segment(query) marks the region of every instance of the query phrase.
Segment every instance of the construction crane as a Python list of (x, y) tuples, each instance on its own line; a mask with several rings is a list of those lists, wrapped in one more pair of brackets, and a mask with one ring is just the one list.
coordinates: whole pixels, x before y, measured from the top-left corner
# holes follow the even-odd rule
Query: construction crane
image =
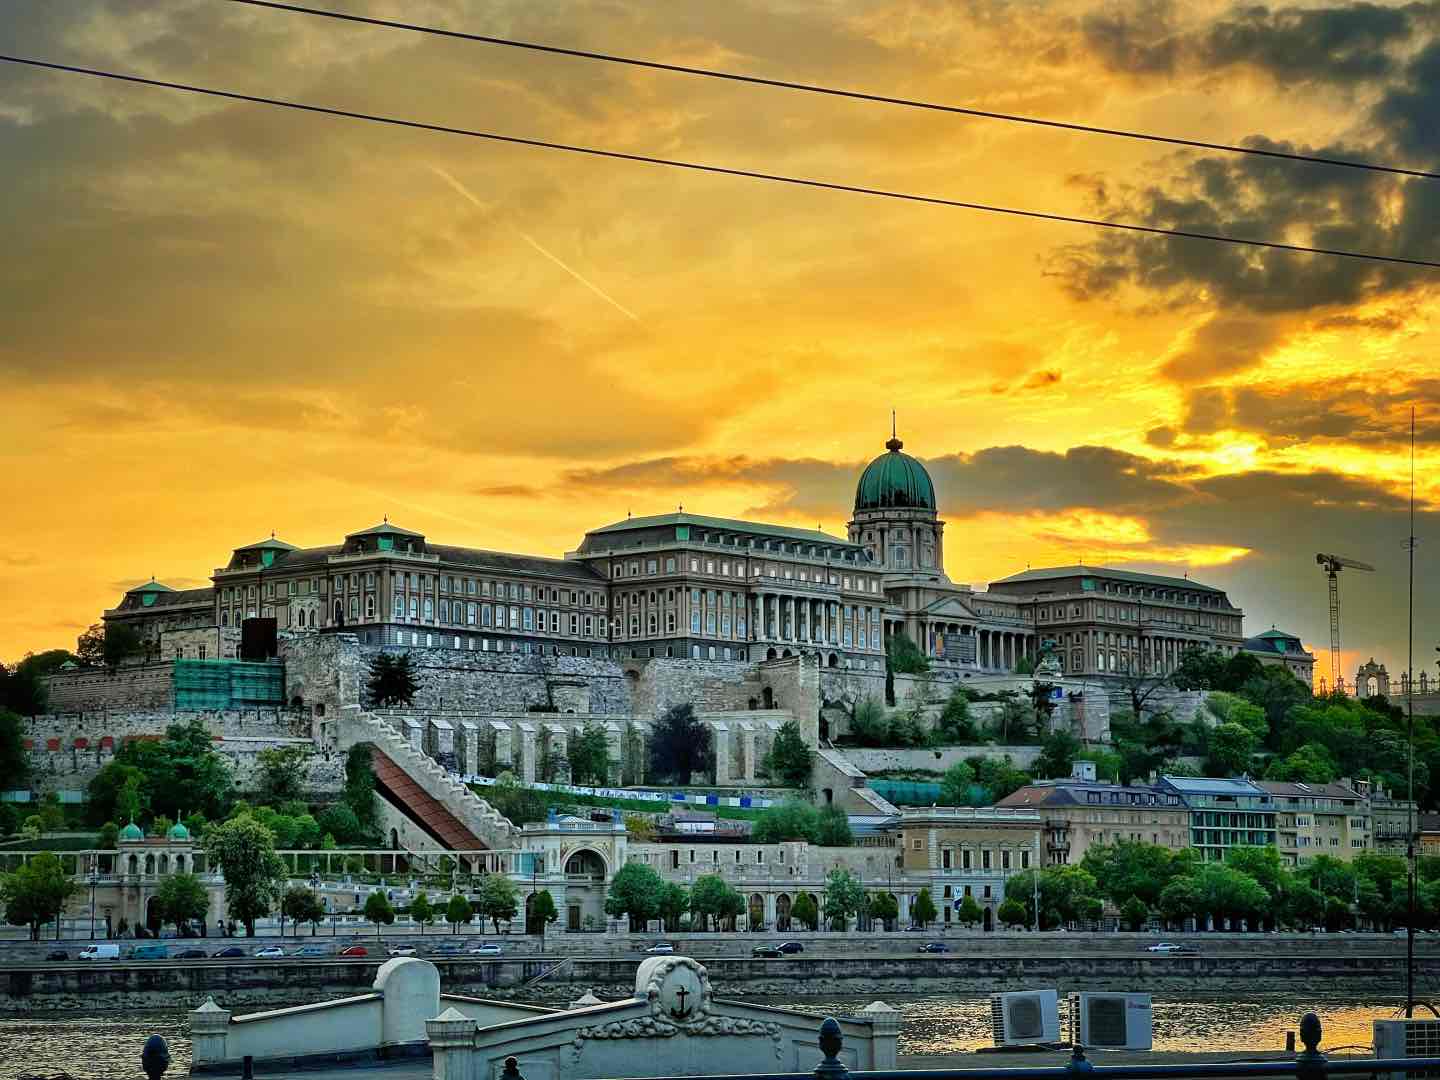
[(1366, 563), (1333, 554), (1318, 553), (1315, 560), (1327, 574), (1328, 581), (1329, 608), (1331, 643), (1331, 687), (1336, 690), (1340, 685), (1340, 659), (1338, 573), (1345, 568), (1373, 572), (1377, 568)]

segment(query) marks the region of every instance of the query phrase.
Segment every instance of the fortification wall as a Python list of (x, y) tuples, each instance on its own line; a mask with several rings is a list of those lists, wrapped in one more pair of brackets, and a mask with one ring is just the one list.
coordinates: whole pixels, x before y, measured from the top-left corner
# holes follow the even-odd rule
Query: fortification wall
[(123, 666), (113, 671), (106, 669), (86, 669), (58, 672), (48, 680), (48, 707), (53, 713), (93, 712), (109, 710), (169, 709), (173, 702), (173, 666), (170, 661)]

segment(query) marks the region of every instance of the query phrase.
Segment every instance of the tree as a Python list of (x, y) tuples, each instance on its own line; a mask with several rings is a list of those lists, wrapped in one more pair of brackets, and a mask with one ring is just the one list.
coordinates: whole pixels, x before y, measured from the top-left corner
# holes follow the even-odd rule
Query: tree
[(677, 883), (667, 882), (664, 886), (659, 900), (658, 913), (666, 930), (673, 933), (680, 929), (680, 921), (685, 912), (691, 908), (692, 899), (689, 890)]
[(973, 756), (965, 760), (975, 771), (977, 781), (986, 789), (986, 797), (988, 804), (996, 802), (1030, 783), (1032, 779), (1029, 773), (1014, 766), (1010, 757), (1007, 755), (1001, 758)]
[(716, 929), (720, 929), (723, 920), (744, 910), (743, 898), (718, 874), (709, 874), (698, 877), (690, 891), (690, 909), (697, 920), (701, 930), (710, 930), (712, 918), (716, 923)]
[(469, 923), (473, 917), (473, 910), (468, 899), (459, 893), (455, 893), (451, 896), (446, 905), (444, 915), (445, 919), (452, 927), (452, 934), (458, 933), (459, 925)]
[(1183, 650), (1171, 679), (1178, 689), (1189, 691), (1204, 690), (1219, 690), (1224, 680), (1226, 657), (1217, 650), (1193, 646)]
[(834, 869), (827, 876), (824, 898), (824, 915), (834, 930), (843, 930), (847, 928), (849, 918), (859, 913), (863, 900), (863, 889), (859, 881), (846, 869)]
[(1054, 732), (1043, 739), (1041, 752), (1032, 766), (1033, 775), (1040, 778), (1068, 778), (1072, 773), (1073, 764), (1081, 748), (1081, 743), (1073, 734), (1063, 730)]
[(343, 799), (358, 821), (362, 835), (374, 831), (377, 816), (375, 793), (375, 780), (372, 748), (367, 744), (355, 744), (348, 750), (345, 765), (345, 780), (343, 792)]
[(815, 845), (822, 847), (845, 847), (853, 844), (853, 834), (849, 824), (848, 816), (840, 806), (828, 805), (816, 811)]
[(1237, 723), (1251, 731), (1257, 740), (1263, 740), (1269, 735), (1269, 727), (1264, 710), (1239, 695), (1217, 690), (1208, 696), (1205, 703), (1206, 710), (1220, 723)]
[(903, 630), (899, 630), (886, 639), (887, 667), (892, 674), (922, 675), (930, 670), (930, 664), (928, 659), (913, 640)]
[(4, 906), (6, 921), (13, 925), (26, 925), (31, 928), (31, 940), (39, 940), (40, 928), (61, 914), (69, 898), (81, 889), (65, 870), (58, 856), (50, 852), (43, 852), (32, 857), (16, 871), (0, 879), (0, 900)]
[(369, 663), (366, 687), (367, 700), (374, 707), (406, 707), (411, 704), (418, 689), (409, 653), (381, 653), (375, 655)]
[(899, 915), (898, 901), (891, 893), (876, 893), (870, 899), (870, 916), (881, 921), (887, 930), (892, 930)]
[(515, 885), (507, 875), (493, 872), (485, 877), (481, 887), (477, 907), (482, 916), (491, 920), (496, 933), (499, 933), (499, 925), (502, 920), (508, 922), (514, 919), (518, 909), (518, 895)]
[(919, 891), (911, 911), (913, 922), (923, 927), (937, 919), (938, 913), (928, 888), (923, 888)]
[(1130, 700), (1132, 715), (1142, 722), (1146, 719), (1147, 710), (1153, 712), (1151, 701), (1173, 685), (1170, 676), (1164, 673), (1136, 672), (1120, 676), (1119, 683)]
[(968, 763), (961, 761), (950, 766), (942, 776), (940, 784), (940, 801), (943, 806), (968, 806), (973, 804), (974, 796), (972, 792), (975, 786), (975, 771)]
[(1210, 734), (1206, 770), (1211, 775), (1227, 777), (1247, 774), (1251, 769), (1256, 740), (1250, 730), (1237, 723), (1226, 723), (1218, 726)]
[(271, 800), (277, 802), (299, 798), (306, 779), (308, 751), (296, 746), (263, 749), (258, 755), (260, 775), (260, 790)]
[(798, 799), (788, 799), (778, 805), (767, 808), (755, 822), (751, 832), (751, 841), (760, 844), (771, 844), (802, 840), (815, 842), (818, 831), (818, 813), (813, 805)]
[(804, 741), (798, 724), (793, 718), (784, 722), (775, 737), (766, 758), (766, 769), (770, 776), (789, 788), (808, 788), (811, 771), (810, 752)]
[(154, 896), (154, 909), (162, 924), (168, 923), (174, 926), (178, 935), (182, 926), (192, 921), (204, 919), (209, 909), (209, 898), (207, 890), (194, 874), (172, 874), (163, 879)]
[(363, 911), (365, 918), (376, 926), (377, 939), (380, 935), (380, 925), (390, 925), (394, 923), (396, 916), (394, 909), (385, 894), (380, 891), (374, 891), (369, 894), (364, 905)]
[(637, 813), (629, 813), (624, 815), (623, 820), (629, 839), (636, 842), (652, 842), (656, 835), (656, 826), (654, 820), (645, 814)]
[(254, 937), (254, 920), (276, 908), (286, 875), (285, 865), (275, 851), (274, 833), (248, 814), (243, 814), (210, 829), (203, 842), (212, 866), (220, 868), (226, 884), (226, 904), (229, 915), (245, 926), (247, 936)]
[(57, 832), (63, 829), (65, 822), (64, 811), (59, 801), (59, 793), (55, 791), (49, 791), (43, 798), (41, 804), (41, 814), (44, 830), (48, 832)]
[(118, 845), (119, 826), (115, 822), (111, 821), (105, 823), (99, 831), (97, 839), (98, 845), (101, 850), (111, 851), (116, 849)]
[(882, 705), (873, 698), (865, 698), (856, 703), (849, 725), (850, 738), (860, 746), (886, 746), (890, 739), (890, 725)]
[(1307, 743), (1283, 759), (1278, 758), (1272, 761), (1266, 771), (1266, 780), (1301, 782), (1312, 784), (1329, 784), (1337, 778), (1338, 772), (1334, 759), (1325, 747), (1317, 743)]
[(1182, 857), (1162, 846), (1143, 842), (1122, 840), (1111, 844), (1099, 844), (1090, 846), (1080, 864), (1096, 880), (1103, 894), (1118, 908), (1131, 898), (1137, 898), (1149, 909), (1158, 904), (1161, 891), (1175, 876), (1188, 870), (1190, 858), (1188, 854)]
[(20, 716), (11, 711), (0, 709), (0, 790), (15, 790), (23, 786), (30, 773), (28, 757), (24, 745), (23, 722)]
[(958, 922), (966, 927), (972, 928), (983, 920), (983, 911), (971, 895), (965, 895), (962, 900), (956, 912)]
[(79, 635), (75, 652), (76, 661), (83, 667), (101, 667), (105, 660), (105, 629), (103, 624), (97, 623), (91, 625)]
[(570, 739), (568, 749), (571, 783), (583, 785), (603, 785), (608, 782), (610, 765), (608, 737), (606, 730), (601, 724), (593, 721), (586, 721), (580, 732)]
[(360, 822), (354, 811), (345, 803), (339, 803), (326, 807), (317, 818), (317, 826), (323, 835), (327, 834), (331, 836), (339, 843), (347, 844), (358, 840), (362, 834)]
[(558, 910), (553, 897), (548, 890), (541, 890), (534, 894), (530, 902), (527, 926), (527, 932), (540, 934), (544, 932), (544, 927), (558, 919)]
[(546, 818), (548, 807), (544, 793), (537, 789), (524, 786), (511, 771), (503, 771), (496, 779), (496, 783), (483, 790), (483, 797), (503, 816), (517, 826), (532, 822), (542, 821)]
[(422, 937), (426, 927), (435, 921), (435, 913), (425, 892), (422, 890), (417, 892), (410, 906), (410, 914), (413, 921), (419, 925)]
[(623, 914), (631, 919), (631, 930), (645, 930), (645, 924), (660, 914), (660, 898), (665, 885), (659, 874), (643, 863), (625, 863), (611, 879), (611, 889), (605, 897), (605, 914)]
[(714, 754), (710, 729), (697, 718), (691, 704), (671, 706), (656, 723), (649, 745), (650, 779), (654, 782), (666, 782), (679, 785), (689, 784), (696, 773), (711, 777), (714, 766)]
[(1132, 896), (1120, 906), (1120, 915), (1121, 921), (1130, 931), (1139, 931), (1143, 929), (1148, 921), (1150, 912), (1148, 905), (1136, 896)]
[(791, 919), (812, 931), (817, 930), (819, 923), (819, 910), (812, 896), (807, 893), (801, 893), (795, 900), (791, 908)]
[(319, 925), (326, 917), (326, 910), (318, 894), (310, 888), (303, 886), (294, 886), (287, 890), (281, 902), (280, 912), (295, 924), (297, 936), (299, 926), (303, 923), (310, 923), (312, 927), (312, 938), (316, 933)]
[(212, 736), (202, 720), (194, 718), (187, 722), (168, 725), (163, 741), (133, 740), (125, 744), (116, 758), (117, 762), (135, 767), (143, 778), (141, 791), (151, 807), (182, 811), (200, 811), (215, 819), (223, 818), (233, 798), (234, 788), (230, 767), (224, 758), (215, 751)]
[(1026, 906), (1015, 899), (1006, 899), (997, 910), (997, 917), (1000, 922), (1007, 927), (1024, 929), (1028, 925)]
[(969, 745), (979, 741), (979, 734), (972, 715), (969, 696), (963, 688), (957, 686), (950, 695), (936, 722), (932, 735), (932, 744), (937, 745)]

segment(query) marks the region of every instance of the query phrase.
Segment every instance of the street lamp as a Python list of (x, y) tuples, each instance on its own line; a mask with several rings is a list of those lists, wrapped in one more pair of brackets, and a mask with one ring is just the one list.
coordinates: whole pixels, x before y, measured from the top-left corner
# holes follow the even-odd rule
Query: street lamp
[(95, 940), (95, 915), (96, 891), (99, 881), (99, 874), (97, 865), (92, 860), (92, 866), (88, 878), (90, 889), (90, 940)]

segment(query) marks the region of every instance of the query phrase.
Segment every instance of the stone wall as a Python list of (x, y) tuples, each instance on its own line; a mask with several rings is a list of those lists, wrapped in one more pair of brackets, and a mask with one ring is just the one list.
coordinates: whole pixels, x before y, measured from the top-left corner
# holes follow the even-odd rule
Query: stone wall
[(972, 756), (1000, 758), (1008, 755), (1016, 767), (1025, 769), (1041, 754), (1041, 747), (1033, 745), (975, 745), (934, 748), (847, 748), (843, 751), (845, 758), (867, 774), (888, 770), (919, 769), (943, 772), (954, 764)]
[(112, 672), (106, 669), (88, 669), (58, 672), (49, 679), (48, 709), (58, 713), (95, 712), (108, 710), (127, 711), (142, 709), (169, 709), (173, 703), (173, 663), (167, 661), (123, 666)]
[(763, 697), (763, 690), (755, 663), (746, 661), (720, 661), (656, 658), (623, 661), (623, 667), (634, 688), (631, 707), (637, 717), (656, 718), (675, 705), (690, 704), (699, 712), (723, 712), (758, 707)]
[[(1152, 693), (1145, 701), (1144, 710), (1148, 716), (1166, 710), (1179, 722), (1188, 723), (1196, 719), (1197, 715), (1210, 716), (1203, 709), (1204, 702), (1209, 693), (1205, 691), (1183, 691), (1166, 686)], [(1132, 703), (1129, 691), (1122, 686), (1104, 687), (1108, 697), (1110, 714), (1132, 713)]]

